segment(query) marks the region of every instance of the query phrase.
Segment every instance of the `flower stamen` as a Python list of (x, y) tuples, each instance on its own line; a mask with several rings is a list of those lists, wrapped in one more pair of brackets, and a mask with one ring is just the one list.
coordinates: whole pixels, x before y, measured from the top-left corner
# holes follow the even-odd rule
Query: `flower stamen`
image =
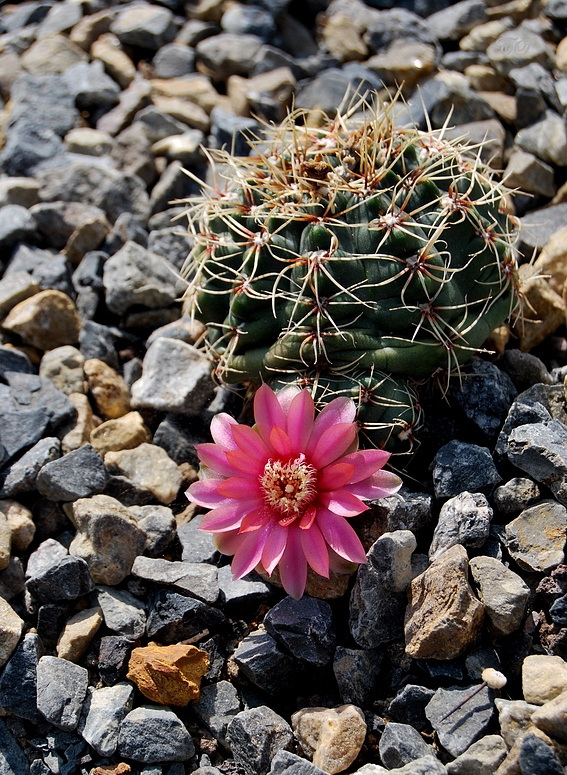
[(259, 480), (266, 503), (271, 508), (279, 515), (278, 522), (283, 526), (287, 526), (304, 513), (309, 504), (314, 500), (317, 494), (316, 484), (317, 480), (317, 472), (313, 466), (305, 462), (305, 455), (301, 454), (298, 458), (285, 462), (269, 459)]

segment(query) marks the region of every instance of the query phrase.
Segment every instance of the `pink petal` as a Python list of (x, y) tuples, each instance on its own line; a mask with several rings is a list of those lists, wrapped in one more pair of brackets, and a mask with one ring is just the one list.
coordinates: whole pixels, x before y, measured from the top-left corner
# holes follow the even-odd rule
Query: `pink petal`
[(245, 477), (231, 477), (218, 482), (217, 480), (217, 492), (226, 498), (247, 498), (257, 496), (261, 497), (257, 480)]
[(265, 464), (269, 456), (269, 451), (257, 432), (248, 426), (238, 424), (232, 427), (232, 432), (237, 445), (243, 451)]
[(303, 390), (292, 399), (287, 416), (287, 431), (293, 450), (296, 455), (306, 450), (313, 428), (315, 409), (313, 400), (310, 394), (307, 390)]
[(343, 455), (357, 437), (357, 426), (353, 423), (338, 423), (325, 430), (318, 440), (314, 448), (308, 457), (310, 462), (317, 468), (320, 469), (328, 465)]
[(264, 506), (247, 514), (242, 521), (239, 530), (240, 533), (251, 532), (263, 527), (272, 520), (272, 515), (269, 509)]
[(244, 536), (240, 534), (238, 530), (234, 530), (214, 535), (214, 542), (219, 552), (226, 555), (234, 555), (237, 550), (240, 546), (244, 538)]
[(350, 483), (357, 482), (370, 476), (385, 465), (391, 456), (391, 454), (383, 450), (371, 449), (366, 450), (360, 450), (344, 456), (340, 462), (345, 463), (351, 463), (356, 468)]
[(233, 468), (232, 469), (231, 475), (238, 474), (243, 474), (250, 477), (251, 479), (255, 479), (263, 473), (266, 461), (263, 462), (259, 459), (251, 456), (239, 449), (225, 452), (227, 460)]
[(270, 433), (269, 440), (272, 447), (279, 456), (290, 458), (292, 451), (291, 443), (286, 433), (279, 426), (274, 426)]
[(286, 546), (288, 534), (288, 528), (281, 526), (275, 521), (266, 541), (262, 555), (262, 564), (268, 574), (271, 575), (275, 567), (280, 561)]
[(225, 497), (218, 492), (217, 488), (219, 484), (225, 481), (224, 479), (208, 479), (194, 482), (185, 493), (190, 502), (209, 508), (213, 508), (220, 505), (225, 501)]
[(352, 563), (351, 561), (347, 560), (340, 556), (329, 547), (328, 549), (329, 559), (329, 566), (332, 571), (343, 574), (352, 574), (356, 569), (357, 563)]
[(344, 457), (339, 462), (329, 465), (319, 472), (318, 481), (318, 490), (334, 490), (339, 488), (351, 481), (355, 471), (355, 466), (344, 462)]
[(210, 426), (211, 435), (215, 443), (221, 446), (225, 449), (235, 449), (236, 447), (232, 432), (232, 427), (238, 423), (233, 417), (225, 413), (219, 413), (213, 417)]
[(266, 540), (270, 531), (270, 526), (266, 526), (260, 530), (250, 533), (244, 534), (244, 539), (236, 551), (231, 567), (234, 579), (239, 579), (251, 572), (261, 560), (262, 554)]
[(228, 462), (225, 451), (220, 447), (213, 443), (202, 443), (195, 446), (200, 462), (214, 471), (214, 472), (223, 476), (232, 476), (237, 472), (232, 465)]
[(366, 563), (366, 554), (360, 540), (354, 530), (344, 517), (339, 516), (328, 510), (321, 508), (318, 513), (318, 518), (317, 523), (326, 541), (333, 550), (342, 557), (356, 563)]
[(302, 390), (296, 385), (287, 385), (276, 392), (276, 396), (279, 403), (282, 408), (285, 417), (287, 417), (289, 410), (289, 408), (294, 398)]
[(353, 517), (369, 509), (367, 505), (355, 495), (345, 489), (321, 493), (319, 497), (319, 502), (328, 509), (334, 513), (344, 517)]
[(387, 471), (378, 471), (366, 480), (345, 485), (343, 489), (347, 490), (358, 497), (371, 500), (379, 498), (388, 497), (396, 493), (402, 485), (402, 480), (394, 473)]
[(329, 557), (327, 545), (319, 528), (314, 524), (309, 529), (301, 531), (301, 541), (304, 554), (308, 563), (314, 571), (325, 578), (329, 578)]
[(322, 410), (317, 417), (315, 421), (308, 450), (308, 454), (310, 454), (311, 448), (315, 446), (317, 440), (326, 430), (334, 425), (341, 423), (350, 423), (354, 422), (356, 414), (356, 406), (351, 398), (343, 397), (339, 397), (329, 402)]
[(283, 410), (273, 390), (264, 383), (258, 389), (254, 397), (254, 415), (257, 428), (260, 435), (267, 445), (268, 444), (270, 432), (275, 425), (281, 428), (285, 428), (285, 420)]
[(302, 548), (300, 532), (297, 527), (293, 526), (289, 528), (286, 547), (279, 564), (280, 577), (282, 585), (287, 594), (295, 599), (299, 599), (303, 594), (305, 587), (307, 576), (307, 562)]
[(317, 514), (317, 510), (316, 506), (309, 506), (299, 521), (299, 525), (300, 529), (305, 530), (309, 529), (312, 525), (316, 518)]
[(200, 525), (200, 529), (209, 532), (224, 532), (238, 527), (246, 514), (262, 505), (262, 501), (259, 497), (254, 499), (229, 500), (205, 514)]

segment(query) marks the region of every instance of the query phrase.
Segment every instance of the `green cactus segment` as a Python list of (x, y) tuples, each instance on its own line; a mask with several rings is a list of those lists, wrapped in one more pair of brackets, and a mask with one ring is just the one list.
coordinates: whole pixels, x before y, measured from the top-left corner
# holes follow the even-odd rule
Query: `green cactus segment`
[(218, 375), (226, 382), (269, 382), (284, 375), (308, 372), (330, 376), (384, 372), (415, 380), (458, 367), (479, 349), (490, 332), (509, 316), (515, 297), (516, 271), (511, 245), (511, 222), (505, 211), (504, 193), (478, 161), (466, 157), (457, 143), (442, 140), (442, 130), (432, 133), (395, 127), (383, 107), (367, 109), (361, 120), (340, 116), (323, 128), (299, 127), (296, 113), (274, 132), (270, 146), (256, 145), (249, 158), (235, 158), (221, 150), (217, 160), (223, 164), (223, 186), (191, 201), (190, 222), (196, 244), (186, 267), (194, 315), (206, 324)]

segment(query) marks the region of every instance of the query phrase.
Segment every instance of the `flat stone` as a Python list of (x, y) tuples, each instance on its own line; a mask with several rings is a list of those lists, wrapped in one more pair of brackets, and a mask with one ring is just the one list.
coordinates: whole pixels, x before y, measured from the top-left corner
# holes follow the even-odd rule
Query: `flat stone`
[(504, 178), (506, 185), (513, 189), (517, 189), (521, 191), (550, 198), (554, 196), (556, 190), (553, 167), (547, 164), (532, 153), (517, 149), (511, 154), (505, 171)]
[(288, 751), (278, 751), (272, 760), (269, 775), (325, 775), (324, 771), (301, 757)]
[(528, 703), (522, 700), (514, 701), (496, 698), (495, 703), (499, 716), (499, 723), (502, 736), (508, 749), (512, 748), (518, 739), (522, 737), (527, 730), (532, 724), (531, 717), (538, 708), (538, 705)]
[(185, 706), (190, 702), (199, 699), (201, 679), (207, 671), (209, 660), (208, 653), (192, 645), (178, 644), (162, 646), (152, 642), (148, 646), (134, 649), (130, 657), (127, 678), (135, 683), (140, 692), (148, 699), (162, 705)]
[(5, 775), (28, 775), (29, 771), (29, 763), (24, 753), (14, 737), (9, 731), (4, 721), (0, 718), (0, 771)]
[(225, 680), (220, 681), (202, 687), (199, 700), (193, 705), (193, 709), (198, 718), (223, 745), (228, 746), (227, 737), (227, 729), (230, 722), (241, 710), (241, 706), (237, 691), (233, 684)]
[(497, 637), (505, 637), (518, 629), (522, 622), (530, 596), (530, 588), (519, 576), (493, 557), (485, 557), (479, 556), (471, 559), (469, 564), (471, 572), (479, 591), (479, 597), (485, 608), (485, 613), (492, 631)]
[(3, 667), (10, 658), (16, 647), (20, 638), (23, 628), (24, 622), (14, 610), (4, 597), (0, 597), (0, 667)]
[(388, 722), (381, 736), (379, 745), (380, 757), (384, 765), (390, 769), (400, 768), (424, 756), (433, 755), (432, 746), (427, 745), (419, 732), (409, 725), (392, 722)]
[(38, 663), (37, 670), (37, 706), (42, 715), (51, 723), (58, 728), (67, 731), (76, 730), (88, 686), (88, 670), (65, 659), (51, 656), (42, 656)]
[(197, 58), (202, 64), (205, 72), (215, 80), (225, 80), (232, 75), (247, 76), (250, 71), (253, 59), (262, 45), (262, 40), (255, 35), (247, 34), (237, 34), (225, 32), (202, 40), (196, 46), (196, 52)]
[(122, 50), (119, 39), (113, 33), (107, 33), (100, 36), (91, 46), (91, 54), (93, 58), (98, 59), (103, 62), (106, 72), (119, 84), (122, 89), (126, 89), (136, 77), (136, 69), (130, 57)]
[(509, 74), (512, 69), (526, 66), (533, 62), (539, 63), (547, 69), (551, 69), (553, 65), (553, 57), (550, 49), (542, 37), (522, 27), (505, 31), (496, 41), (489, 46), (486, 52), (492, 66), (501, 74), (505, 76)]
[(83, 498), (73, 502), (71, 519), (78, 530), (69, 548), (71, 554), (84, 559), (95, 582), (112, 586), (120, 583), (130, 572), (135, 558), (144, 551), (145, 535), (128, 511), (121, 503), (106, 495), (96, 495), (91, 498)]
[(132, 708), (134, 693), (134, 688), (130, 683), (122, 682), (114, 686), (90, 689), (85, 702), (82, 719), (79, 730), (84, 740), (101, 756), (112, 756), (116, 751), (120, 726), (124, 718)]
[[(472, 686), (463, 689), (455, 687), (447, 689), (438, 689), (426, 708), (426, 714), (437, 734), (441, 745), (453, 756), (458, 756), (468, 749), (487, 729), (491, 721), (494, 710), (494, 700), (492, 690), (485, 686), (472, 697), (473, 692), (477, 687)], [(468, 701), (461, 707), (457, 707), (464, 699)], [(453, 711), (447, 718), (443, 718), (449, 711)]]
[(184, 594), (188, 594), (206, 603), (213, 604), (217, 601), (219, 592), (217, 570), (214, 566), (198, 563), (168, 561), (164, 559), (139, 556), (135, 561), (132, 568), (132, 574), (140, 578), (159, 584), (164, 584)]
[(70, 298), (66, 294), (56, 290), (44, 290), (20, 302), (14, 306), (2, 324), (4, 328), (20, 336), (24, 342), (42, 350), (48, 350), (65, 345), (71, 345), (78, 342), (81, 323), (75, 306)]
[(182, 474), (179, 468), (161, 447), (152, 444), (142, 443), (134, 449), (107, 452), (104, 459), (105, 466), (109, 472), (125, 476), (138, 487), (148, 490), (159, 500), (166, 505), (170, 503), (176, 498), (182, 483)]
[(472, 493), (482, 493), (486, 495), (490, 495), (495, 486), (502, 481), (488, 448), (455, 440), (441, 447), (434, 459), (433, 479), (435, 490), (435, 494), (438, 499), (457, 496), (465, 490)]
[(97, 600), (102, 612), (106, 627), (111, 631), (128, 638), (134, 641), (142, 637), (145, 631), (146, 619), (145, 608), (143, 602), (128, 591), (100, 585), (97, 589)]
[(84, 370), (88, 385), (88, 390), (95, 402), (98, 411), (104, 418), (113, 419), (125, 416), (130, 410), (130, 400), (128, 387), (122, 377), (110, 366), (99, 358), (92, 358), (85, 361)]
[(555, 111), (547, 110), (544, 115), (543, 119), (534, 124), (519, 131), (515, 138), (515, 142), (523, 151), (531, 153), (544, 162), (561, 166), (567, 165), (567, 132), (562, 119)]
[(238, 712), (229, 723), (227, 730), (227, 740), (232, 752), (235, 761), (244, 765), (245, 769), (261, 775), (267, 775), (274, 755), (279, 751), (292, 748), (293, 738), (292, 729), (286, 721), (269, 707), (265, 705)]
[(197, 515), (189, 522), (185, 523), (179, 527), (177, 533), (183, 548), (182, 560), (185, 562), (206, 563), (211, 563), (218, 555), (218, 550), (214, 542), (214, 538), (211, 533), (198, 530), (203, 517), (202, 515)]
[(486, 735), (473, 744), (464, 752), (453, 761), (447, 764), (447, 775), (491, 775), (496, 772), (499, 766), (506, 757), (508, 751), (503, 738), (499, 735)]
[(234, 653), (234, 660), (245, 676), (256, 686), (269, 694), (274, 694), (285, 689), (289, 689), (300, 677), (297, 661), (279, 649), (276, 641), (268, 633), (257, 630), (251, 633), (243, 639)]
[(429, 559), (432, 561), (436, 559), (447, 549), (458, 544), (468, 547), (475, 548), (482, 547), (488, 538), (493, 512), (485, 496), (481, 493), (465, 491), (444, 503), (440, 511), (438, 524), (435, 529), (429, 551)]
[(213, 396), (214, 384), (211, 378), (211, 363), (205, 356), (196, 352), (194, 348), (182, 341), (161, 338), (154, 341), (145, 355), (142, 378), (132, 385), (132, 407), (136, 409), (151, 408), (160, 411), (173, 412), (189, 415), (198, 415)]
[[(193, 598), (181, 595), (171, 590), (161, 588), (151, 598), (147, 627), (147, 637), (164, 644), (168, 644), (191, 639), (205, 631), (213, 631), (226, 622), (226, 618), (221, 611)], [(286, 657), (291, 662), (292, 658)]]
[(459, 544), (448, 549), (421, 574), (411, 582), (408, 595), (409, 601), (405, 617), (406, 653), (414, 658), (447, 660), (459, 656), (475, 640), (481, 629), (485, 609), (473, 594), (468, 581), (468, 559), (465, 549)]
[(345, 705), (334, 708), (305, 708), (293, 714), (291, 721), (294, 732), (302, 748), (312, 760), (314, 765), (331, 774), (342, 772), (352, 764), (361, 750), (366, 734), (366, 724), (362, 710), (352, 705)]
[(567, 663), (558, 655), (542, 655), (538, 654), (528, 656), (524, 659), (522, 667), (522, 687), (525, 701), (530, 704), (543, 705), (567, 691)]
[(562, 422), (555, 420), (541, 423), (530, 423), (514, 428), (508, 437), (507, 448), (507, 456), (512, 463), (540, 483), (549, 487), (560, 502), (567, 504), (567, 496), (564, 485), (565, 473), (567, 469), (567, 429)]
[(57, 642), (57, 656), (75, 663), (79, 662), (85, 654), (93, 638), (103, 621), (102, 612), (98, 606), (94, 608), (84, 609), (73, 616), (66, 622)]
[(288, 651), (294, 656), (314, 665), (321, 666), (329, 663), (333, 656), (336, 644), (336, 633), (332, 617), (332, 609), (328, 603), (305, 596), (298, 601), (288, 597), (278, 603), (269, 610), (264, 619), (264, 625), (268, 633)]
[(505, 533), (508, 550), (515, 561), (525, 570), (546, 573), (564, 561), (564, 546), (567, 535), (567, 511), (564, 506), (551, 500), (545, 500), (526, 509), (515, 519), (506, 525)]
[(59, 458), (45, 464), (38, 473), (35, 484), (36, 488), (44, 497), (54, 501), (73, 501), (77, 498), (86, 498), (101, 492), (104, 488), (108, 478), (102, 458), (98, 452), (89, 444), (85, 444)]
[(120, 726), (118, 745), (118, 751), (121, 756), (146, 764), (174, 761), (186, 761), (193, 756), (195, 749), (191, 736), (181, 721), (172, 710), (146, 705), (132, 710), (125, 718)]
[(22, 719), (37, 723), (42, 717), (38, 714), (36, 673), (39, 660), (44, 652), (43, 645), (37, 634), (27, 633), (6, 666), (0, 678), (0, 705), (5, 712), (11, 713)]

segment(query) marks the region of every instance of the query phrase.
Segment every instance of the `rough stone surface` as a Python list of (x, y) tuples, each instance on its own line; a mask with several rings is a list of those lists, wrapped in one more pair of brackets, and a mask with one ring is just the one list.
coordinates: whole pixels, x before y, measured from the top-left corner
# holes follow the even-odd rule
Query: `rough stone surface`
[(440, 510), (439, 520), (434, 532), (429, 551), (429, 557), (431, 561), (435, 560), (447, 549), (458, 544), (468, 547), (475, 548), (482, 547), (488, 537), (493, 513), (491, 508), (485, 496), (480, 493), (464, 491), (447, 501)]
[(388, 769), (400, 768), (415, 760), (431, 754), (433, 750), (425, 742), (419, 732), (409, 725), (392, 722), (388, 722), (380, 739), (379, 749), (381, 760)]
[(141, 693), (151, 701), (164, 705), (185, 706), (190, 702), (199, 699), (201, 679), (208, 669), (209, 660), (207, 652), (190, 645), (177, 644), (166, 646), (151, 643), (146, 647), (135, 648), (130, 657), (127, 678), (135, 683)]
[(287, 597), (274, 606), (268, 613), (264, 620), (264, 625), (268, 633), (296, 657), (314, 665), (321, 666), (329, 663), (333, 656), (336, 642), (336, 634), (332, 619), (332, 610), (328, 603), (308, 597), (304, 597), (297, 601)]
[[(492, 690), (485, 686), (472, 697), (473, 691), (478, 687), (438, 689), (434, 696), (427, 706), (425, 712), (437, 734), (442, 745), (454, 756), (459, 756), (486, 731), (492, 718), (494, 710), (494, 700)], [(461, 707), (457, 707), (466, 697), (468, 701)], [(444, 718), (451, 711), (450, 715)]]
[(122, 682), (110, 687), (104, 687), (90, 690), (87, 696), (83, 710), (83, 718), (80, 724), (79, 730), (84, 740), (102, 756), (112, 756), (117, 749), (120, 724), (132, 707), (134, 692), (134, 688), (130, 683)]
[(279, 751), (292, 748), (293, 734), (288, 723), (268, 706), (259, 706), (236, 714), (227, 726), (227, 740), (231, 748), (234, 759), (243, 765), (249, 771), (264, 775), (269, 771), (271, 762), (275, 754)]
[(88, 670), (65, 659), (51, 656), (42, 656), (38, 663), (37, 672), (37, 706), (42, 715), (55, 726), (66, 731), (72, 731), (77, 727), (88, 686)]
[(528, 655), (523, 661), (522, 670), (522, 685), (525, 702), (537, 705), (542, 705), (558, 696), (567, 690), (567, 663), (558, 655)]
[(352, 705), (344, 705), (336, 708), (306, 708), (293, 714), (291, 722), (294, 732), (302, 748), (312, 760), (314, 765), (331, 774), (340, 772), (349, 767), (355, 759), (361, 749), (366, 733), (366, 722), (360, 709)]
[(539, 572), (547, 572), (557, 565), (564, 561), (564, 547), (567, 534), (567, 511), (564, 506), (551, 500), (545, 500), (526, 509), (517, 517), (506, 525), (505, 533), (508, 550), (515, 561), (524, 569)]
[(171, 710), (145, 705), (132, 710), (124, 719), (120, 727), (118, 743), (118, 752), (122, 756), (144, 764), (167, 762), (185, 761), (193, 755), (195, 749), (190, 734), (175, 713)]
[(485, 612), (489, 625), (496, 636), (505, 637), (519, 628), (525, 614), (530, 595), (530, 589), (520, 576), (512, 571), (498, 560), (492, 557), (473, 557), (469, 564), (473, 578), (478, 588), (479, 597), (485, 608)]
[(182, 482), (182, 475), (180, 469), (161, 447), (144, 442), (132, 449), (125, 449), (118, 451), (110, 451), (105, 454), (104, 463), (108, 471), (126, 477), (138, 487), (149, 491), (160, 501), (166, 505), (171, 503), (176, 497)]

